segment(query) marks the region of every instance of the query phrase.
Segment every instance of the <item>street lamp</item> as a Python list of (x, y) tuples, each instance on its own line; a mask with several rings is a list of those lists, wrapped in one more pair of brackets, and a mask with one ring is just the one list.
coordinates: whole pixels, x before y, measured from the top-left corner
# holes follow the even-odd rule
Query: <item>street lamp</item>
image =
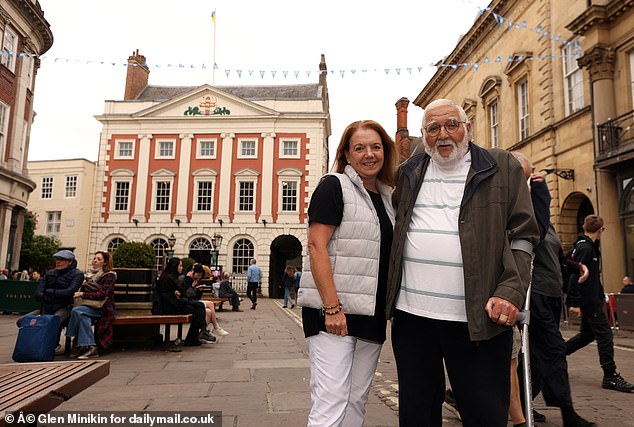
[(167, 250), (167, 258), (168, 260), (172, 258), (174, 254), (174, 247), (176, 243), (176, 238), (173, 233), (168, 237), (169, 250)]
[(212, 249), (211, 254), (212, 267), (217, 267), (218, 263), (218, 256), (220, 247), (223, 239), (222, 235), (215, 233), (217, 234), (214, 234), (211, 240)]

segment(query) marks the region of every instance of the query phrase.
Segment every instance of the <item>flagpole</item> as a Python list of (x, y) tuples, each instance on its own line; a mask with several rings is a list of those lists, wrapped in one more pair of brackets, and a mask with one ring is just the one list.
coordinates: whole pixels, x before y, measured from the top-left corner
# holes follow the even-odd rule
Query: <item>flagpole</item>
[(214, 9), (211, 16), (212, 17), (213, 27), (213, 44), (212, 65), (212, 85), (216, 84), (215, 83), (215, 79), (216, 59), (216, 10)]

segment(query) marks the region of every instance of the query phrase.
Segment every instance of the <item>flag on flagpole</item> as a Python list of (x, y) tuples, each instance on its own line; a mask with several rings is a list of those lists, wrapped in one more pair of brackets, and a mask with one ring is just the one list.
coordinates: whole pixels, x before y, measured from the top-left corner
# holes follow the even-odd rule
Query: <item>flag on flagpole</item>
[(215, 9), (212, 11), (211, 18), (214, 24), (216, 23), (216, 11)]

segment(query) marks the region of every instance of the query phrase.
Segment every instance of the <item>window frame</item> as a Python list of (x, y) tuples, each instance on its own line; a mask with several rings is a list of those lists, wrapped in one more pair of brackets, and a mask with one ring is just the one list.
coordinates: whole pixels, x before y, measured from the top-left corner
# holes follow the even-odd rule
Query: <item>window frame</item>
[[(297, 159), (301, 158), (301, 138), (279, 138), (279, 159)], [(295, 143), (296, 154), (285, 154), (285, 142), (291, 142)]]
[[(237, 159), (258, 159), (258, 138), (252, 137), (254, 138), (238, 138), (238, 146)], [(245, 143), (249, 143), (254, 142), (254, 154), (244, 154), (244, 147)]]
[[(576, 59), (582, 55), (581, 47), (579, 38), (575, 38), (567, 43), (562, 49), (562, 63), (563, 83), (565, 114), (567, 116), (583, 108), (584, 104), (584, 90), (583, 73), (581, 68), (578, 64)], [(573, 65), (569, 71), (569, 65)], [(574, 57), (571, 54), (576, 53)]]
[[(217, 138), (201, 138), (197, 139), (196, 156), (197, 159), (217, 159)], [(209, 155), (202, 155), (202, 143), (213, 143), (213, 154)]]
[[(528, 76), (523, 76), (523, 78), (519, 79), (516, 84), (516, 101), (518, 125), (518, 133), (519, 141), (522, 141), (530, 136), (530, 98), (529, 100), (530, 93)], [(525, 91), (521, 90), (525, 87)]]
[[(119, 213), (130, 212), (130, 200), (132, 185), (132, 178), (126, 179), (117, 178), (117, 179), (113, 181), (112, 190), (113, 188), (112, 204), (111, 211)], [(127, 190), (127, 194), (125, 202), (126, 208), (124, 209), (117, 209), (118, 200), (121, 196), (118, 195), (118, 184), (127, 184), (128, 188)]]
[[(236, 212), (243, 213), (255, 213), (256, 209), (256, 179), (251, 179), (244, 178), (237, 180), (236, 203)], [(251, 203), (251, 209), (242, 209), (242, 184), (251, 184), (252, 188), (251, 193), (252, 191), (250, 205)]]
[[(41, 182), (40, 189), (41, 187), (40, 195), (40, 199), (43, 200), (49, 200), (53, 198), (54, 184), (54, 177), (52, 176), (42, 176), (41, 178)], [(48, 197), (45, 197), (45, 191), (48, 191)]]
[[(66, 176), (65, 177), (65, 183), (64, 190), (65, 198), (76, 198), (77, 196), (79, 179), (78, 175), (68, 175)], [(74, 179), (74, 186), (70, 185), (69, 178), (72, 182), (73, 177)], [(69, 190), (72, 190), (72, 196), (70, 193), (69, 195)]]
[[(487, 113), (489, 136), (489, 140), (491, 148), (499, 148), (499, 101), (496, 97), (491, 103), (487, 105)], [(492, 116), (495, 111), (495, 117)]]
[[(0, 65), (3, 65), (13, 73), (15, 74), (17, 52), (19, 40), (19, 36), (17, 32), (12, 29), (8, 24), (4, 30), (3, 34), (1, 50), (5, 52), (12, 52), (12, 54), (8, 54), (0, 56)], [(13, 36), (13, 40), (14, 42), (12, 46), (7, 45), (8, 34)]]
[[(57, 237), (61, 232), (61, 225), (62, 211), (46, 211), (46, 221), (45, 236), (53, 236)], [(56, 218), (52, 218), (53, 214), (58, 214)], [(52, 227), (56, 227), (56, 231), (51, 229)]]
[[(115, 139), (115, 148), (114, 159), (118, 160), (121, 159), (125, 160), (126, 159), (134, 159), (135, 154), (135, 150), (136, 140), (134, 139)], [(131, 143), (131, 155), (121, 155), (121, 143)]]
[(255, 245), (252, 240), (245, 237), (240, 237), (233, 243), (231, 252), (232, 258), (231, 256), (232, 263), (231, 270), (233, 274), (244, 274), (247, 270), (251, 259), (255, 258)]
[(9, 124), (11, 107), (7, 104), (0, 100), (0, 161), (4, 161), (4, 156), (6, 144), (8, 138)]
[[(174, 159), (176, 155), (176, 139), (161, 138), (157, 138), (155, 142), (155, 153), (154, 159)], [(171, 154), (161, 154), (161, 149), (163, 144), (167, 144), (171, 144)]]
[[(153, 179), (152, 207), (151, 212), (160, 213), (169, 213), (171, 210), (171, 206), (173, 190), (173, 180), (165, 177), (158, 178)], [(164, 195), (159, 196), (158, 192), (160, 184), (167, 184), (166, 190), (168, 191), (167, 197), (167, 201), (165, 201), (166, 209), (158, 209), (159, 197), (164, 198)]]

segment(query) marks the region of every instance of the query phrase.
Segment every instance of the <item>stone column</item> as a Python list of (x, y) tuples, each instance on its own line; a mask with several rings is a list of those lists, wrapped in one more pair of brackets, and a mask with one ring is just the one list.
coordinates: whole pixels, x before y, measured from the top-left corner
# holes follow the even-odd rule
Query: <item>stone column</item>
[(175, 219), (178, 219), (183, 222), (187, 222), (189, 184), (191, 175), (190, 166), (190, 162), (192, 146), (193, 134), (180, 134), (181, 142), (180, 156), (178, 174), (178, 190), (177, 194)]
[(272, 186), (277, 184), (277, 179), (274, 184), (273, 172), (274, 156), (275, 133), (262, 133), (263, 141), (262, 166), (262, 178), (261, 187), (262, 191), (261, 196), (261, 209), (260, 218), (264, 219), (268, 222), (272, 222), (272, 200), (273, 190)]
[(230, 196), (232, 189), (232, 173), (233, 141), (236, 134), (230, 133), (221, 133), (222, 143), (221, 170), (218, 187), (219, 191), (219, 203), (217, 216), (226, 222), (228, 222), (230, 209)]
[(136, 193), (133, 209), (134, 213), (132, 218), (137, 220), (142, 223), (146, 222), (146, 205), (148, 186), (148, 178), (150, 155), (150, 147), (152, 136), (152, 134), (145, 134), (143, 135), (139, 135), (139, 149), (137, 177), (135, 189)]

